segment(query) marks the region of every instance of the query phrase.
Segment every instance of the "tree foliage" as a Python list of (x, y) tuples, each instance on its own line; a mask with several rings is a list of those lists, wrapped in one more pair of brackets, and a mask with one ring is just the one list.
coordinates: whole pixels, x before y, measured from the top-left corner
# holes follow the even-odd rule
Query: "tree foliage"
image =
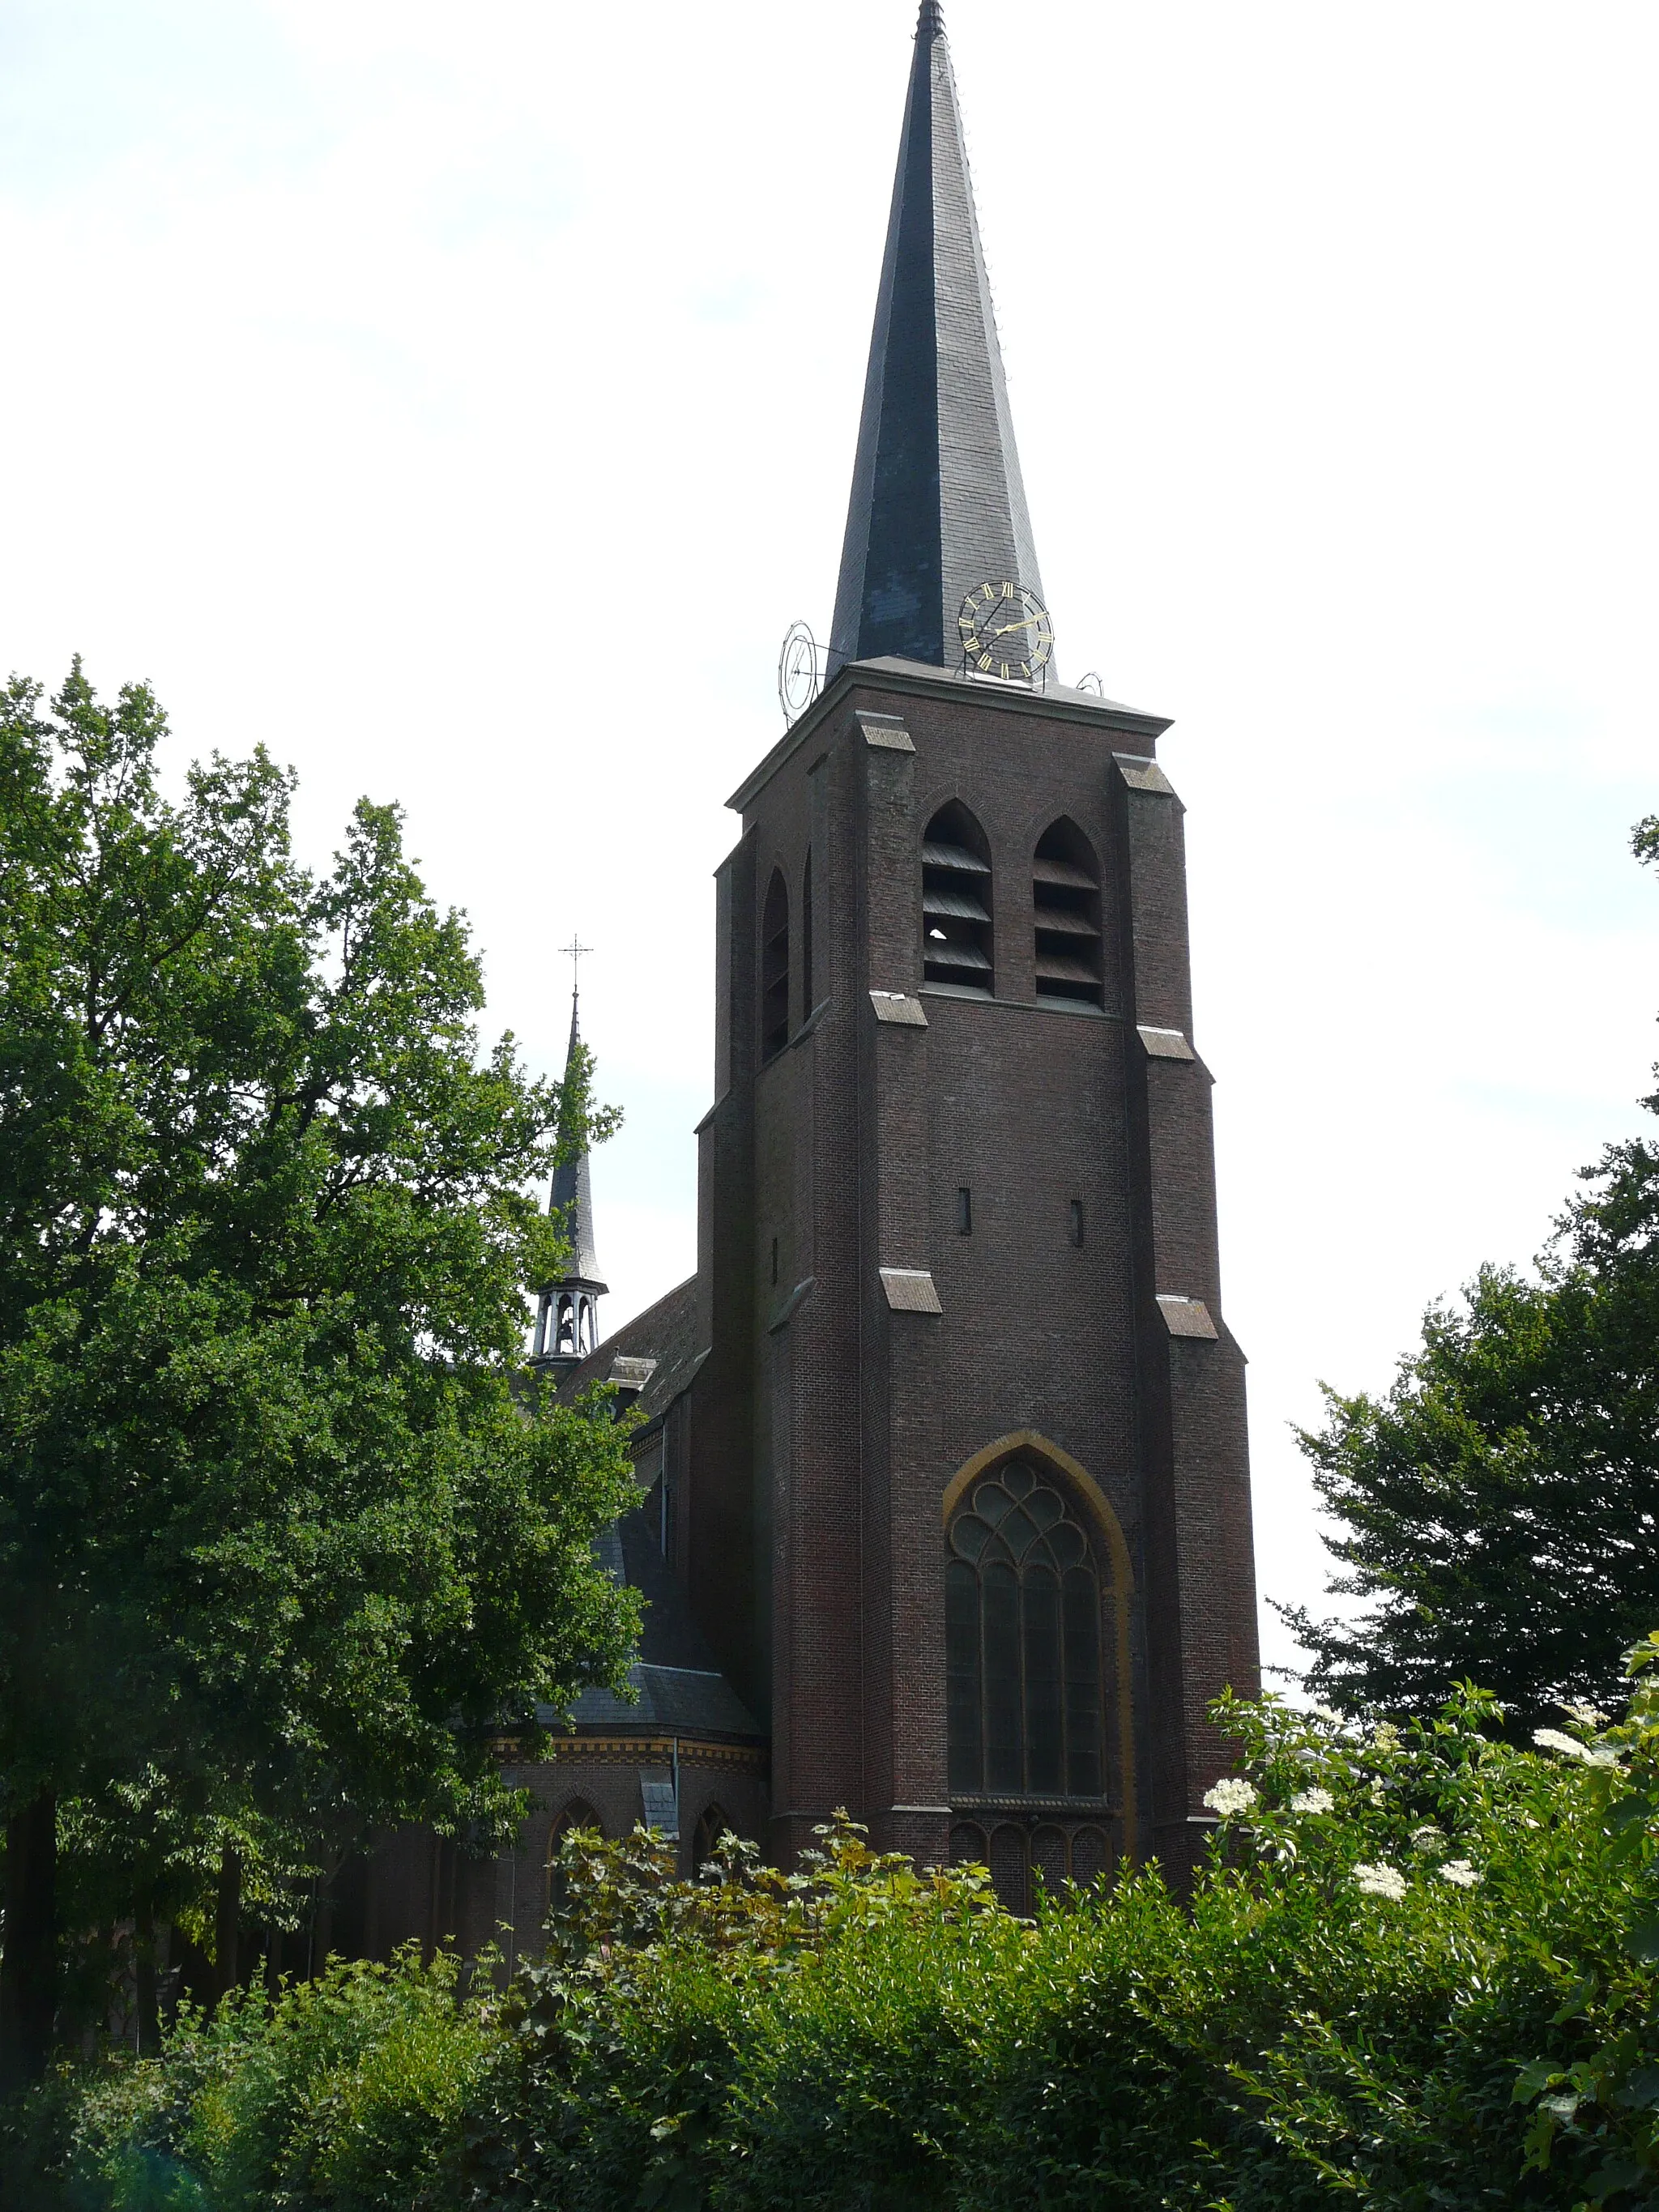
[(136, 1887), (239, 1837), (343, 1838), (402, 1817), (489, 1828), (510, 1814), (491, 1741), (626, 1664), (631, 1601), (593, 1566), (590, 1539), (628, 1494), (625, 1458), (606, 1404), (572, 1411), (542, 1403), (523, 1376), (524, 1289), (553, 1272), (559, 1235), (534, 1196), (561, 1146), (608, 1127), (585, 1090), (529, 1079), (509, 1038), (480, 1051), (481, 974), (463, 916), (435, 908), (404, 851), (397, 810), (360, 803), (331, 870), (299, 866), (288, 835), (293, 780), (262, 752), (191, 769), (176, 800), (157, 781), (163, 714), (142, 685), (100, 705), (77, 666), (48, 710), (35, 685), (15, 679), (0, 699), (0, 1793), (9, 1822), (29, 1808), (73, 1800), (81, 1835), (118, 1830)]
[[(1315, 1658), (1309, 1680), (1322, 1694), (1385, 1712), (1431, 1711), (1458, 1679), (1486, 1682), (1523, 1723), (1563, 1696), (1608, 1700), (1620, 1679), (1620, 1656), (1659, 1614), (1659, 1145), (1638, 1138), (1608, 1148), (1568, 1209), (1534, 1278), (1502, 1268), (1484, 1268), (1461, 1306), (1437, 1305), (1425, 1319), (1422, 1346), (1406, 1359), (1385, 1396), (1327, 1395), (1325, 1426), (1302, 1437), (1322, 1504), (1341, 1527), (1327, 1542), (1343, 1569), (1332, 1590), (1369, 1601), (1357, 1619), (1314, 1620), (1304, 1609), (1283, 1609)], [(1639, 824), (1632, 840), (1639, 859), (1659, 860), (1659, 817)]]

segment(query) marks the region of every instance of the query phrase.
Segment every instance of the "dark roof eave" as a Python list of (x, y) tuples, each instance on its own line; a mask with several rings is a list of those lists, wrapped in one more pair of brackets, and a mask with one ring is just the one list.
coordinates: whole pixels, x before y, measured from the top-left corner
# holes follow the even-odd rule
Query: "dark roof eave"
[(1081, 726), (1116, 732), (1141, 740), (1149, 751), (1173, 720), (1058, 685), (1043, 691), (986, 683), (908, 660), (885, 658), (846, 664), (829, 682), (817, 700), (802, 714), (725, 803), (731, 809), (743, 813), (783, 764), (823, 726), (857, 687), (878, 685), (884, 692), (920, 696), (969, 698), (975, 707), (1075, 722)]

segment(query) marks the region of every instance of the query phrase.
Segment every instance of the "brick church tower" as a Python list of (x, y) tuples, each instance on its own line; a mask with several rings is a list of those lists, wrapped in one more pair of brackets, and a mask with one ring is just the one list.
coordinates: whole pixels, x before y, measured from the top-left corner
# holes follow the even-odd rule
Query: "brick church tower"
[(438, 1924), (536, 1938), (557, 1838), (574, 1820), (617, 1833), (641, 1817), (678, 1835), (688, 1869), (728, 1823), (787, 1863), (837, 1806), (921, 1862), (988, 1861), (1006, 1902), (1024, 1910), (1034, 1876), (1090, 1881), (1130, 1857), (1189, 1864), (1208, 1787), (1229, 1761), (1205, 1709), (1224, 1686), (1253, 1691), (1258, 1667), (1243, 1364), (1220, 1303), (1208, 1073), (1193, 1042), (1181, 804), (1156, 755), (1166, 722), (1057, 680), (939, 10), (927, 0), (916, 35), (824, 686), (732, 798), (743, 832), (716, 878), (715, 1102), (700, 1127), (698, 1273), (595, 1346), (599, 1281), (585, 1162), (566, 1170), (574, 1272), (544, 1294), (533, 1352), (569, 1394), (606, 1379), (634, 1406), (641, 1506), (614, 1531), (605, 1555), (650, 1601), (633, 1704), (589, 1692), (551, 1761), (512, 1770), (540, 1802), (517, 1853), (468, 1876), (406, 1836), (398, 1880)]
[(1243, 1357), (1221, 1315), (1208, 1073), (1193, 1044), (1181, 804), (1156, 757), (1165, 721), (1036, 676), (981, 674), (982, 645), (1019, 657), (1048, 635), (943, 26), (932, 0), (921, 8), (882, 274), (825, 688), (733, 795), (744, 833), (717, 878), (717, 1095), (702, 1129), (698, 1371), (684, 1470), (678, 1561), (694, 1609), (738, 1695), (769, 1723), (772, 1849), (789, 1856), (838, 1803), (924, 1862), (988, 1855), (1012, 1892), (1026, 1856), (1052, 1875), (1129, 1852), (1180, 1862), (1224, 1754), (1204, 1711), (1224, 1685), (1253, 1689), (1257, 1668)]

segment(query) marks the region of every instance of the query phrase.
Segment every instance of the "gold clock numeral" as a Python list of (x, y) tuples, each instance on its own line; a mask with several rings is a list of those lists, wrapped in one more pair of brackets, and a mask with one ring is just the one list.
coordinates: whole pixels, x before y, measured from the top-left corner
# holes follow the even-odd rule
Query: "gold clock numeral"
[(1015, 587), (1011, 581), (1005, 581), (1001, 587), (1001, 598), (1006, 600), (1012, 599), (1015, 595)]
[(982, 587), (983, 598), (988, 605), (994, 601), (997, 596), (996, 587), (994, 584), (988, 582)]
[(981, 672), (988, 672), (993, 665), (992, 655), (987, 652), (981, 653), (977, 663), (978, 666)]

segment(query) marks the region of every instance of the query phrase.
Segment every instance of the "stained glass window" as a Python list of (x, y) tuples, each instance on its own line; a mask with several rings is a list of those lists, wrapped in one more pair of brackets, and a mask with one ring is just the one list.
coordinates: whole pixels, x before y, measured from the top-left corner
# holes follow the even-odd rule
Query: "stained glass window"
[(1015, 1459), (976, 1485), (949, 1528), (946, 1577), (947, 1719), (950, 1788), (953, 1796), (1100, 1797), (1104, 1794), (1103, 1671), (1100, 1583), (1089, 1540), (1057, 1488), (1027, 1462)]

